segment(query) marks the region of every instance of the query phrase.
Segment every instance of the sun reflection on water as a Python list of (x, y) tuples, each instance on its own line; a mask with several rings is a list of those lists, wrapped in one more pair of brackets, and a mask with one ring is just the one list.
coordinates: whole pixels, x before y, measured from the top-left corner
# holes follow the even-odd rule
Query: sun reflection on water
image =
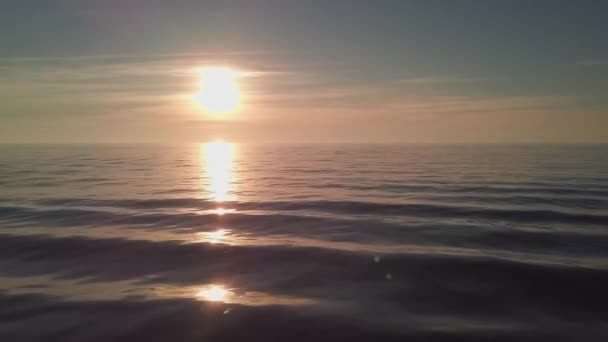
[(196, 239), (194, 242), (200, 243), (223, 244), (229, 244), (232, 237), (229, 230), (223, 229), (219, 229), (211, 232), (202, 232), (196, 233)]
[(217, 243), (222, 241), (225, 237), (226, 231), (221, 229), (214, 232), (209, 233), (209, 242), (212, 243)]
[(205, 163), (205, 168), (207, 179), (207, 190), (212, 200), (219, 203), (233, 200), (232, 189), (232, 176), (234, 147), (233, 144), (220, 141), (217, 141), (203, 144), (202, 152)]
[[(282, 305), (307, 305), (316, 303), (312, 299), (300, 297), (294, 297), (275, 295), (268, 293), (244, 291), (240, 291), (236, 288), (229, 288), (221, 284), (210, 284), (190, 290), (185, 289), (182, 291), (191, 291), (191, 296), (200, 301), (221, 303), (230, 304), (237, 304), (253, 306)], [(176, 294), (165, 293), (164, 295), (170, 295), (175, 296)], [(185, 292), (182, 294), (187, 297)]]
[(196, 298), (200, 300), (215, 302), (226, 302), (233, 293), (221, 285), (210, 285), (206, 287), (199, 290), (196, 295)]
[(218, 208), (211, 210), (211, 212), (220, 216), (221, 216), (227, 213), (235, 212), (237, 210), (233, 209), (226, 209), (221, 207), (219, 208)]
[[(61, 279), (45, 276), (28, 276), (20, 278), (0, 276), (0, 283), (5, 285), (6, 292), (12, 295), (38, 295), (43, 288), (45, 294), (74, 301), (126, 300), (130, 296), (137, 296), (148, 299), (187, 298), (203, 302), (233, 304), (252, 306), (285, 305), (304, 305), (313, 304), (317, 302), (311, 298), (301, 297), (283, 296), (271, 293), (250, 291), (242, 288), (233, 287), (221, 282), (191, 286), (162, 284), (157, 282), (152, 286), (143, 286), (135, 280), (106, 280), (102, 282), (82, 282), (75, 279)], [(149, 277), (148, 281), (154, 281), (155, 277)], [(41, 283), (44, 287), (40, 287)]]

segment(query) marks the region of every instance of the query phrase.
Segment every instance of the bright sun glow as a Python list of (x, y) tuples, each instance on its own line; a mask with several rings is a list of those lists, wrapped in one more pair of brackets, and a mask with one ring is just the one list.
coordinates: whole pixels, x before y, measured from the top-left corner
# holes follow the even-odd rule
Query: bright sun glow
[(198, 100), (202, 107), (209, 112), (218, 114), (234, 112), (237, 108), (240, 100), (240, 93), (237, 80), (238, 73), (228, 68), (218, 67), (207, 67), (202, 69), (201, 74), (201, 87), (198, 96)]

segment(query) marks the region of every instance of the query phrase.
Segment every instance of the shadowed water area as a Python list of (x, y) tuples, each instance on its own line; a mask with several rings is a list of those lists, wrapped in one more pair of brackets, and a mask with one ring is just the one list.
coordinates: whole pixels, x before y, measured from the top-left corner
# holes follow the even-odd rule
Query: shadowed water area
[(217, 142), (198, 145), (0, 145), (0, 341), (237, 341), (338, 341), (608, 341), (608, 145), (492, 145), (241, 145)]

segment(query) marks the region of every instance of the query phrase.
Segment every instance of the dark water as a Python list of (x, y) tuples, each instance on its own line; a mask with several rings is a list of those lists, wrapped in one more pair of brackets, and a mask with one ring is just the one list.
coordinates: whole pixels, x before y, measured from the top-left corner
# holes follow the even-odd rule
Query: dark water
[(608, 341), (608, 146), (445, 146), (385, 145), (253, 146), (216, 143), (197, 146), (76, 145), (72, 146), (0, 146), (0, 341), (340, 341)]

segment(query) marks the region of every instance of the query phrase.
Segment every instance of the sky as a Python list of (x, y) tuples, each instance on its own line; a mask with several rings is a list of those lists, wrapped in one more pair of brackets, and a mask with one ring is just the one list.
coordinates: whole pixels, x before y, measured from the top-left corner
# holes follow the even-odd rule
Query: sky
[[(0, 143), (47, 143), (201, 142), (219, 139), (238, 142), (271, 142), (538, 143), (608, 143), (608, 1), (549, 1), (439, 0), (299, 1), (145, 1), (141, 0), (79, 1), (5, 0), (0, 3)], [(203, 67), (227, 67), (238, 75), (239, 105), (234, 112), (220, 114), (209, 111), (197, 100)]]

